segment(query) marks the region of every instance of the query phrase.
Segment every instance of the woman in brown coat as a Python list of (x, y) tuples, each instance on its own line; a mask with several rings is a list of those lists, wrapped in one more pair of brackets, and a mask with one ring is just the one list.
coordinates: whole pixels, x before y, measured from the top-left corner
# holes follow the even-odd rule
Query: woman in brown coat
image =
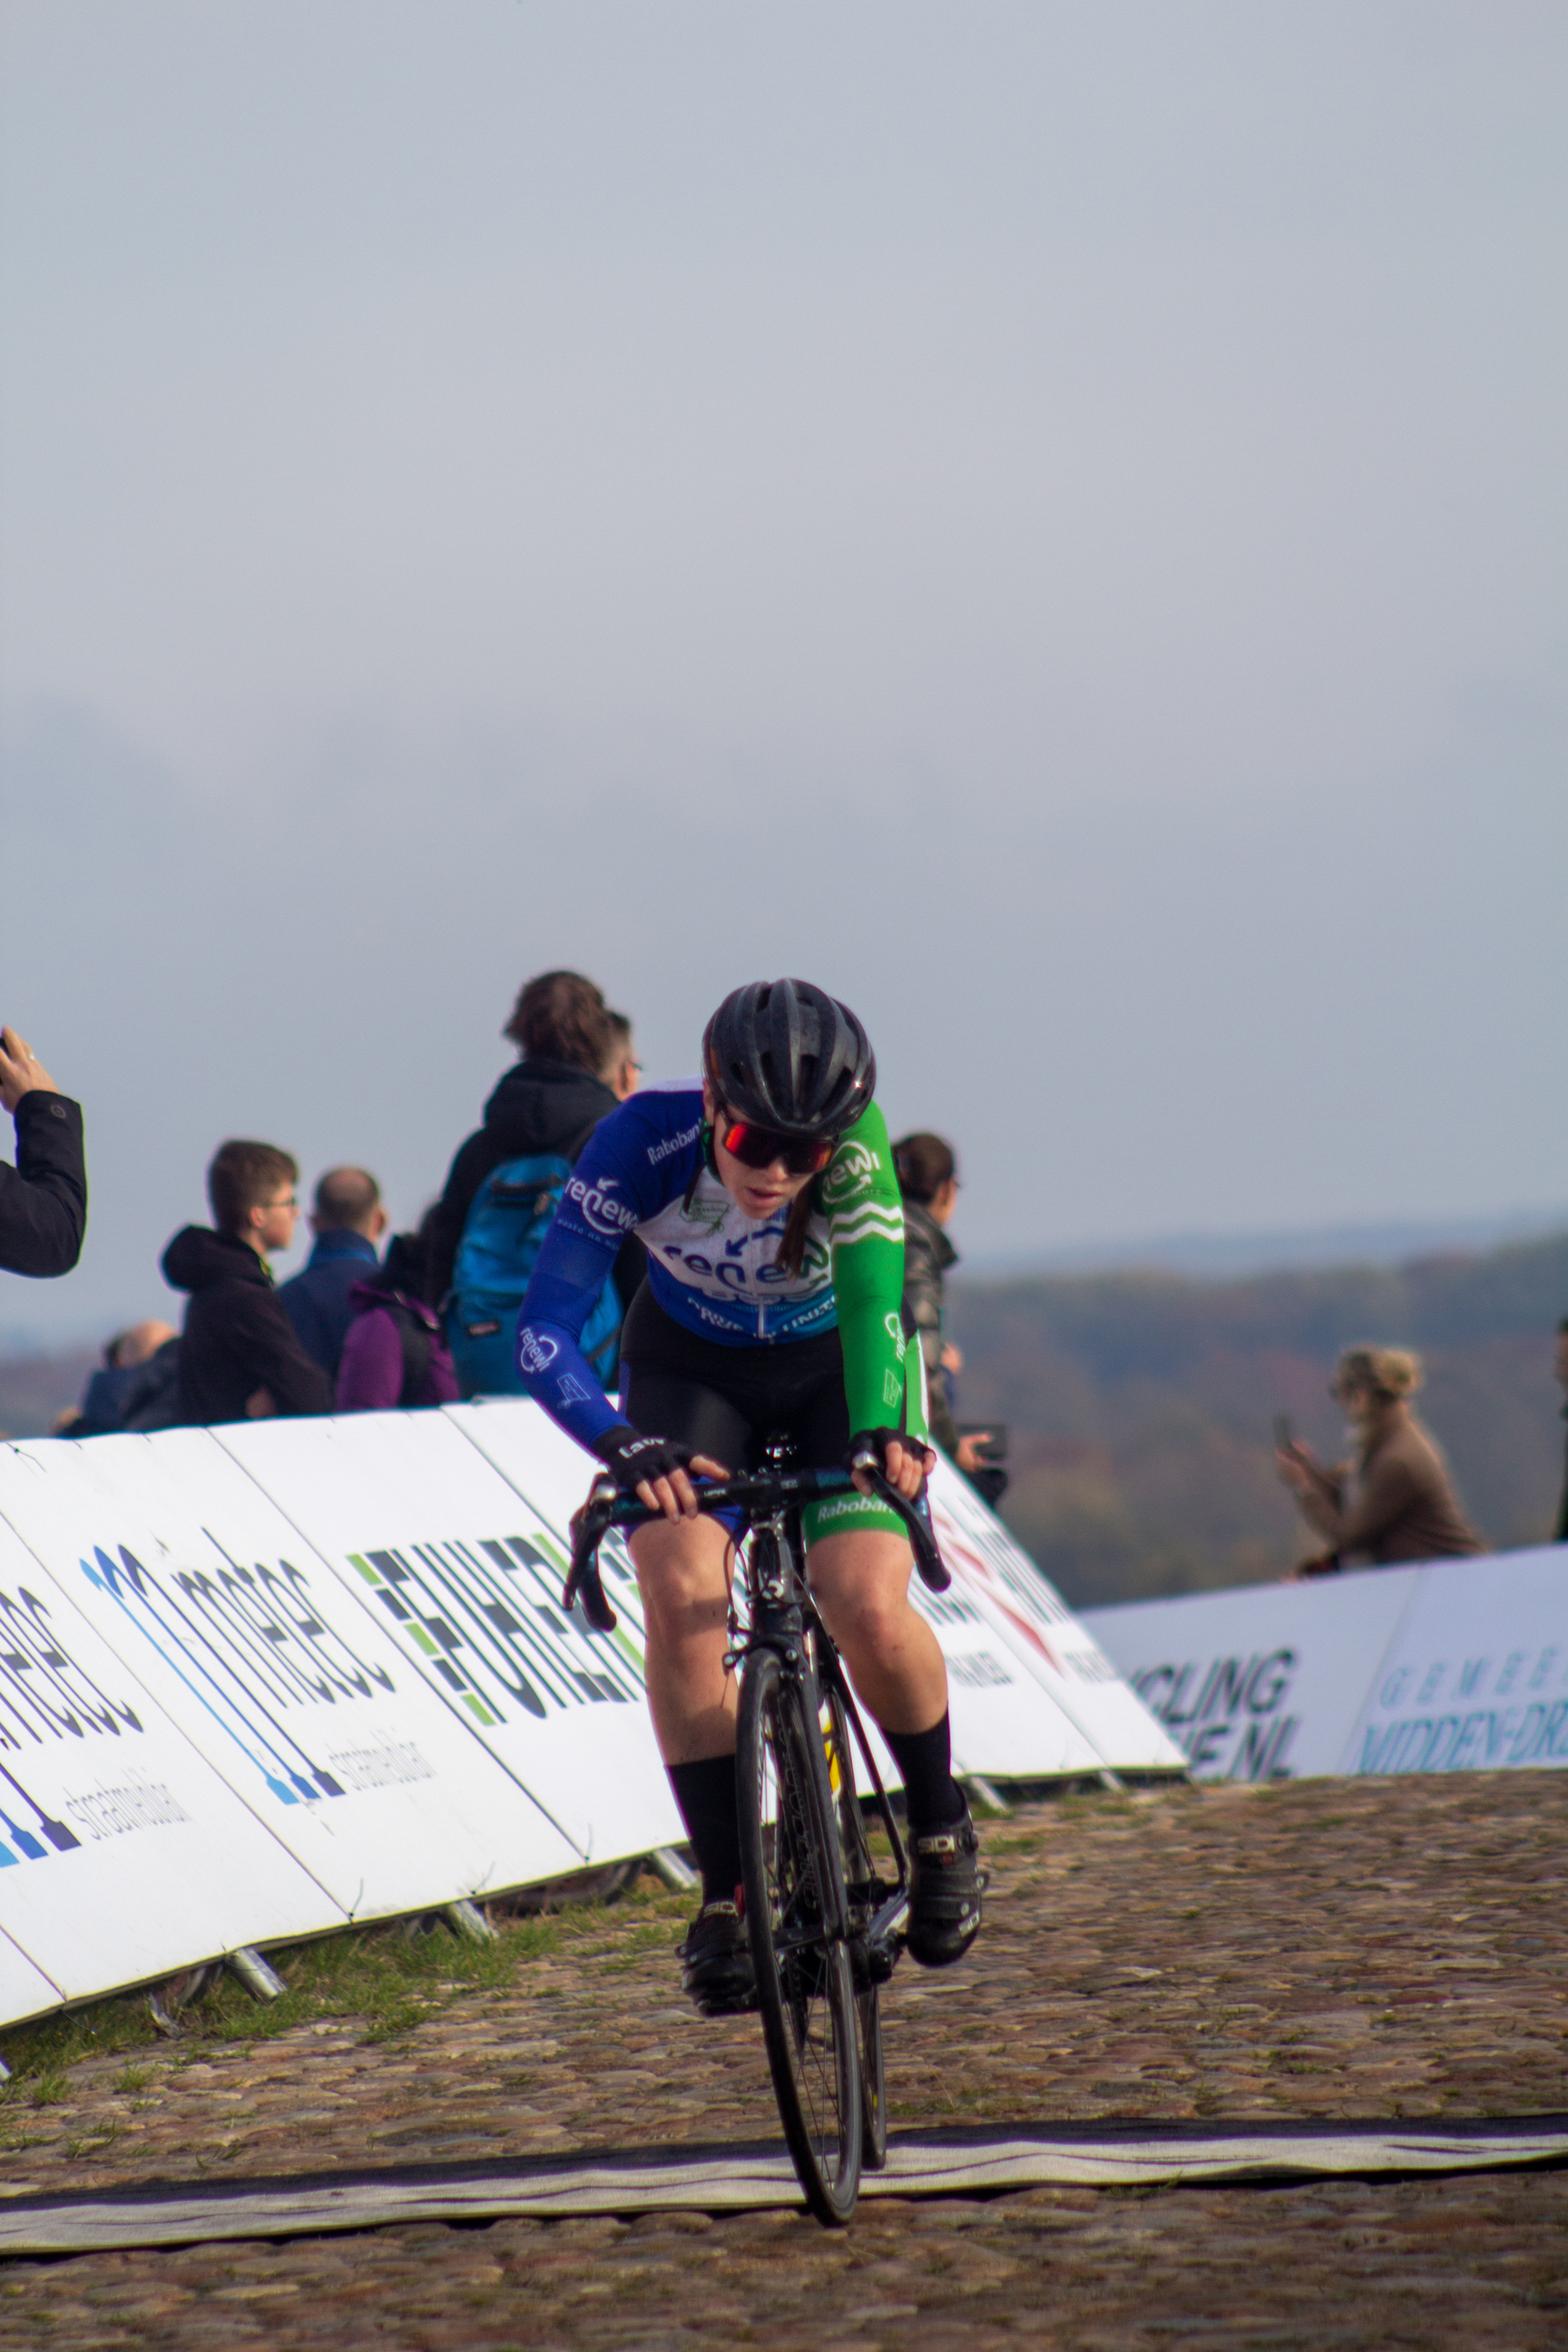
[(1279, 1475), (1296, 1495), (1303, 1515), (1329, 1547), (1327, 1554), (1300, 1564), (1297, 1577), (1336, 1572), (1346, 1554), (1359, 1554), (1378, 1565), (1480, 1553), (1486, 1547), (1466, 1519), (1443, 1454), (1406, 1402), (1423, 1381), (1420, 1358), (1405, 1350), (1359, 1345), (1342, 1354), (1331, 1388), (1352, 1425), (1356, 1444), (1354, 1460), (1329, 1468), (1318, 1463), (1307, 1446), (1295, 1440), (1276, 1449)]

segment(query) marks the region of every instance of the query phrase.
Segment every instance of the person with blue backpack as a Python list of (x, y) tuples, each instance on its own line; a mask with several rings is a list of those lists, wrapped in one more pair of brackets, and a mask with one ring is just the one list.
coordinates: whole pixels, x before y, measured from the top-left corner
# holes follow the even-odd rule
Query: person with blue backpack
[[(484, 1123), (457, 1152), (428, 1230), (426, 1297), (441, 1312), (462, 1395), (521, 1392), (514, 1344), (519, 1309), (573, 1164), (600, 1122), (635, 1088), (637, 1070), (628, 1021), (608, 1009), (601, 989), (578, 972), (559, 970), (535, 976), (524, 984), (502, 1034), (520, 1047), (521, 1059), (499, 1082), (485, 1106)], [(608, 1386), (615, 1381), (623, 1311), (643, 1274), (640, 1244), (626, 1249), (595, 1299), (580, 1344), (595, 1374)]]

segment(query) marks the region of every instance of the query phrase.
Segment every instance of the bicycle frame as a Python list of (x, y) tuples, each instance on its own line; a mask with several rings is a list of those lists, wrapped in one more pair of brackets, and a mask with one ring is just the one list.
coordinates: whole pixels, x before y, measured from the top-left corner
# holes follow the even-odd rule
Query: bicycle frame
[[(731, 1646), (725, 1664), (737, 1668), (756, 1647), (772, 1648), (786, 1672), (803, 1683), (808, 1715), (820, 1721), (823, 1698), (831, 1691), (841, 1700), (897, 1867), (897, 1885), (864, 1924), (857, 1923), (856, 1941), (873, 1948), (895, 1933), (908, 1906), (907, 1853), (847, 1677), (806, 1585), (803, 1506), (808, 1501), (849, 1491), (856, 1483), (849, 1470), (787, 1468), (775, 1462), (763, 1470), (696, 1486), (700, 1507), (706, 1514), (734, 1509), (743, 1519), (738, 1543), (750, 1537), (746, 1566), (748, 1623), (742, 1630), (731, 1605)], [(616, 1622), (597, 1573), (596, 1548), (610, 1527), (631, 1529), (663, 1516), (601, 1478), (574, 1525), (572, 1569), (563, 1593), (563, 1607), (580, 1606), (595, 1630), (611, 1631)], [(942, 1590), (951, 1581), (925, 1516), (889, 1485), (872, 1458), (856, 1462), (881, 1499), (908, 1527), (919, 1571), (929, 1589)], [(842, 1903), (839, 1916), (826, 1924), (835, 1940), (848, 1932)], [(814, 1649), (825, 1670), (818, 1675)]]
[(749, 1622), (743, 1627), (736, 1616), (732, 1591), (730, 1621), (731, 1645), (724, 1663), (731, 1671), (742, 1668), (747, 1657), (761, 1647), (774, 1650), (785, 1672), (801, 1685), (807, 1718), (820, 1722), (826, 1698), (837, 1696), (864, 1766), (870, 1790), (891, 1848), (897, 1873), (895, 1888), (867, 1919), (850, 1922), (841, 1881), (837, 1888), (836, 1916), (825, 1923), (832, 1937), (852, 1933), (854, 1940), (872, 1948), (894, 1933), (908, 1907), (908, 1863), (903, 1843), (853, 1693), (835, 1643), (811, 1597), (805, 1575), (805, 1546), (799, 1503), (789, 1503), (751, 1525), (745, 1579)]

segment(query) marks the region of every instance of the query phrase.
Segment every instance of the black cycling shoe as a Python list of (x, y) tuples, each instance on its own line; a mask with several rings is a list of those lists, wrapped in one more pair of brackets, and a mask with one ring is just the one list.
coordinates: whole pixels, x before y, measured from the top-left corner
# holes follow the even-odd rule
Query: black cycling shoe
[(963, 1818), (946, 1829), (910, 1838), (911, 1880), (906, 1948), (916, 1962), (925, 1968), (942, 1968), (959, 1959), (973, 1942), (982, 1924), (982, 1897), (988, 1875), (978, 1867), (978, 1837), (966, 1806)]
[(682, 1984), (701, 2015), (715, 2017), (744, 2011), (754, 2006), (754, 1973), (748, 1936), (736, 1902), (729, 1900), (704, 1902), (677, 1953), (682, 1963)]

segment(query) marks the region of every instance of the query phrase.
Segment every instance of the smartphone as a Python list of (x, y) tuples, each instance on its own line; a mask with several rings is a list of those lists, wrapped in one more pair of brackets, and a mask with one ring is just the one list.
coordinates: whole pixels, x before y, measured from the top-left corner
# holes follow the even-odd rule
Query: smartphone
[(1273, 1419), (1274, 1441), (1279, 1449), (1288, 1449), (1293, 1443), (1292, 1424), (1289, 1416), (1279, 1412)]
[(980, 1461), (989, 1465), (998, 1465), (1005, 1460), (1008, 1448), (1008, 1431), (1006, 1425), (994, 1423), (987, 1423), (956, 1424), (960, 1437), (984, 1436), (987, 1442), (980, 1448)]

